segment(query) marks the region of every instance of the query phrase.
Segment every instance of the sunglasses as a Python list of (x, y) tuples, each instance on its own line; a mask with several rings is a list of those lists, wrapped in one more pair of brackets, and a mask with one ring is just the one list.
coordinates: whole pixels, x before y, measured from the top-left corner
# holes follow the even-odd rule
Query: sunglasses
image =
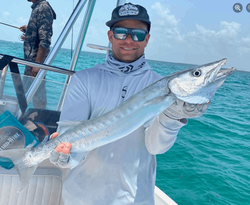
[(113, 27), (114, 28), (111, 28), (112, 33), (113, 31), (113, 35), (116, 39), (121, 40), (125, 40), (129, 34), (130, 34), (134, 42), (135, 41), (137, 42), (144, 41), (146, 36), (148, 33), (148, 31), (141, 29), (124, 28), (122, 27)]

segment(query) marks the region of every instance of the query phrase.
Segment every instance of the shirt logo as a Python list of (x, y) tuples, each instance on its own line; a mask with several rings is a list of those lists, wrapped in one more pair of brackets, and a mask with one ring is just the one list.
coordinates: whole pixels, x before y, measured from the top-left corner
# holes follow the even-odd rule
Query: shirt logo
[(126, 98), (125, 97), (127, 90), (127, 86), (124, 86), (122, 90), (122, 98)]
[(119, 67), (120, 71), (126, 73), (131, 72), (133, 70), (134, 66), (133, 65), (129, 65), (127, 66)]
[(123, 16), (134, 15), (138, 15), (139, 13), (139, 11), (137, 7), (131, 4), (126, 4), (119, 9), (119, 16)]

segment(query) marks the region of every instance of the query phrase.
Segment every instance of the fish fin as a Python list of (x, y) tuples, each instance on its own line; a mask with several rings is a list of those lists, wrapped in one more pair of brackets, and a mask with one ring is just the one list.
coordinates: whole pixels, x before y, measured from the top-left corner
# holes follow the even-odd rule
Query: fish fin
[(70, 155), (70, 159), (69, 161), (71, 170), (72, 169), (76, 167), (76, 166), (84, 161), (86, 157), (89, 152), (71, 152)]
[(19, 191), (17, 192), (21, 192), (28, 184), (30, 179), (36, 170), (38, 166), (38, 164), (34, 166), (30, 167), (26, 167), (24, 163), (22, 162), (23, 163), (19, 163), (15, 166), (17, 166), (17, 171), (19, 175), (20, 179), (20, 184)]
[(30, 148), (26, 149), (13, 149), (0, 151), (0, 157), (5, 157), (11, 159), (15, 166), (19, 175), (20, 181), (20, 185), (18, 193), (19, 192), (20, 192), (28, 185), (29, 181), (29, 180), (34, 173), (38, 166), (38, 164), (31, 166), (30, 167), (26, 165), (24, 161), (24, 157), (29, 150), (30, 152)]

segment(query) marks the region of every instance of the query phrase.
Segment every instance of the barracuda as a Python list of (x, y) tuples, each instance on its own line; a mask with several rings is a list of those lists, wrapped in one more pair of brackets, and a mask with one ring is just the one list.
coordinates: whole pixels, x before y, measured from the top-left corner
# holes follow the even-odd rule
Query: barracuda
[[(33, 174), (40, 163), (44, 160), (50, 157), (51, 152), (56, 148), (59, 143), (64, 142), (70, 142), (72, 145), (71, 152), (88, 152), (96, 148), (124, 137), (158, 115), (170, 106), (177, 98), (185, 102), (193, 104), (199, 104), (208, 103), (214, 95), (217, 89), (222, 85), (226, 78), (234, 72), (236, 68), (230, 68), (226, 70), (220, 70), (222, 66), (226, 63), (227, 59), (222, 60), (200, 66), (190, 69), (175, 73), (169, 76), (165, 77), (142, 90), (114, 109), (99, 117), (86, 121), (80, 122), (62, 134), (46, 143), (33, 148), (17, 149), (0, 151), (0, 156), (10, 158), (15, 165), (19, 174), (21, 183), (20, 191), (28, 184), (30, 178)], [(77, 166), (79, 162), (75, 161), (73, 166)]]

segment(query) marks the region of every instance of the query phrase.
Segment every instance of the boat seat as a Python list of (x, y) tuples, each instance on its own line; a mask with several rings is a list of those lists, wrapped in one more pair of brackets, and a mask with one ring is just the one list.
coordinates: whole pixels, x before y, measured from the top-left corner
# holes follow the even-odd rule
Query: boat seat
[[(34, 174), (31, 178), (28, 185), (19, 193), (18, 192), (20, 185), (20, 179), (15, 167), (11, 169), (7, 169), (0, 167), (0, 205), (61, 205), (61, 196), (63, 181), (66, 171), (55, 166), (47, 159), (42, 162), (37, 169)], [(47, 110), (30, 108), (25, 114), (27, 114), (20, 120), (24, 120), (33, 114), (32, 120), (37, 123), (43, 123), (46, 129), (41, 129), (41, 132), (37, 132), (42, 136), (37, 135), (35, 136), (42, 139), (47, 135), (56, 131), (57, 127), (57, 121), (59, 120), (60, 112), (56, 111)]]
[(28, 185), (19, 193), (18, 192), (19, 187), (20, 183), (19, 176), (15, 168), (15, 167), (10, 170), (5, 169), (0, 167), (0, 204), (7, 205), (61, 205), (61, 195), (64, 176), (64, 170), (56, 167), (51, 164), (48, 166), (39, 166), (30, 180)]

